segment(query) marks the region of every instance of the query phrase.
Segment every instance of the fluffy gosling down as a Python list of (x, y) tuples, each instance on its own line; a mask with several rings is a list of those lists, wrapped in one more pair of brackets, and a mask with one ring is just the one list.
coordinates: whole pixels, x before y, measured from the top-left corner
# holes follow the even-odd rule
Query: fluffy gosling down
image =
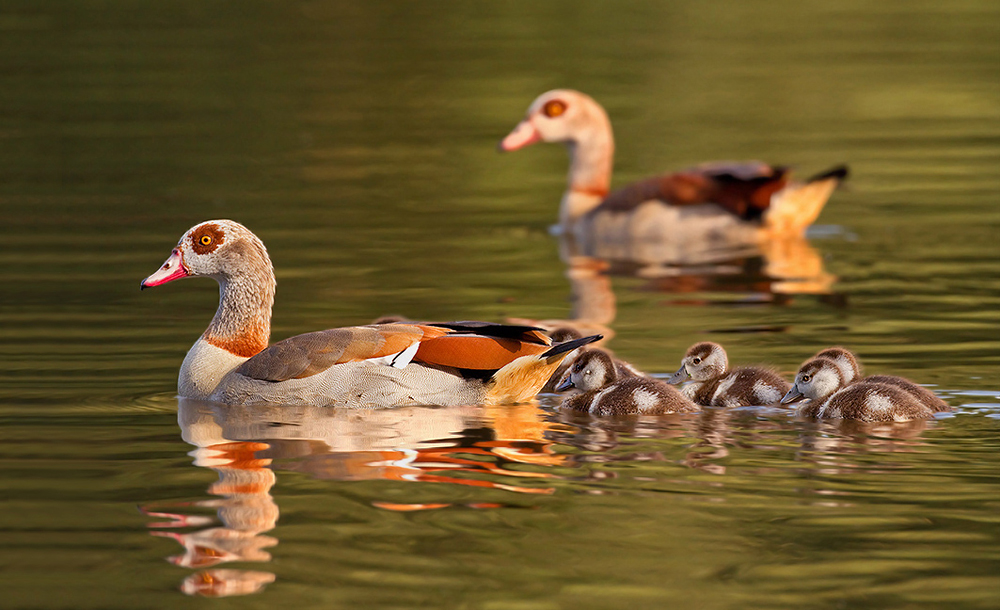
[(822, 419), (848, 419), (869, 422), (895, 422), (934, 418), (934, 411), (900, 386), (866, 379), (851, 383), (846, 380), (842, 369), (835, 361), (825, 358), (815, 358), (803, 364), (796, 376), (793, 386), (781, 400), (782, 404), (789, 404), (808, 397), (809, 401), (797, 409), (799, 415)]
[(747, 366), (729, 369), (727, 354), (721, 345), (711, 342), (702, 342), (689, 347), (678, 370), (666, 383), (677, 384), (691, 378), (691, 382), (683, 386), (681, 390), (691, 401), (704, 406), (734, 407), (758, 405), (769, 405), (778, 403), (790, 388), (788, 382), (775, 372), (764, 368)]
[(575, 359), (565, 378), (556, 389), (562, 391), (574, 386), (583, 392), (565, 399), (561, 407), (602, 416), (629, 414), (658, 415), (673, 413), (697, 412), (700, 408), (670, 385), (654, 379), (645, 377), (621, 377), (611, 356), (605, 350), (593, 349), (585, 351)]
[(819, 351), (813, 358), (825, 358), (833, 361), (841, 370), (845, 384), (857, 381), (880, 383), (896, 386), (910, 394), (925, 406), (936, 412), (947, 412), (952, 410), (948, 404), (930, 390), (902, 377), (890, 375), (872, 375), (864, 378), (862, 366), (854, 353), (840, 346), (835, 346)]

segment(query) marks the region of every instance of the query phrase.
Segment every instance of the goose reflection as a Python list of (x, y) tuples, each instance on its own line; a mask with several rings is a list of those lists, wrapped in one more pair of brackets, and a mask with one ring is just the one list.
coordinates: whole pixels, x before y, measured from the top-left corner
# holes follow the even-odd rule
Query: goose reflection
[[(232, 562), (266, 563), (272, 558), (268, 550), (280, 541), (270, 534), (279, 520), (280, 510), (270, 491), (277, 482), (276, 471), (302, 472), (317, 479), (343, 481), (380, 480), (427, 483), (445, 483), (526, 494), (551, 494), (555, 489), (544, 482), (556, 476), (545, 469), (563, 462), (546, 439), (551, 424), (537, 404), (441, 408), (417, 407), (365, 411), (311, 407), (262, 406), (237, 408), (214, 403), (180, 399), (178, 415), (182, 438), (196, 448), (190, 452), (196, 466), (216, 471), (218, 478), (207, 490), (215, 498), (193, 502), (159, 503), (141, 507), (144, 513), (159, 520), (149, 524), (153, 535), (173, 539), (183, 547), (183, 553), (167, 558), (175, 565), (200, 571), (184, 579), (180, 590), (191, 595), (224, 596), (257, 593), (276, 578), (271, 572), (217, 567)], [(371, 502), (378, 508), (397, 512), (446, 508), (453, 503), (408, 503), (395, 500)], [(476, 509), (502, 506), (492, 502), (472, 502), (463, 506)], [(537, 468), (510, 469), (511, 464), (531, 465)], [(215, 510), (215, 518), (199, 512)]]
[(795, 295), (815, 295), (825, 298), (833, 296), (837, 277), (826, 270), (822, 255), (804, 236), (796, 235), (772, 238), (749, 247), (714, 247), (710, 249), (677, 251), (671, 244), (625, 242), (620, 244), (580, 243), (572, 235), (560, 234), (560, 256), (570, 271), (581, 265), (591, 266), (601, 260), (610, 275), (631, 276), (646, 280), (646, 289), (671, 293), (720, 292), (757, 295), (782, 302)]

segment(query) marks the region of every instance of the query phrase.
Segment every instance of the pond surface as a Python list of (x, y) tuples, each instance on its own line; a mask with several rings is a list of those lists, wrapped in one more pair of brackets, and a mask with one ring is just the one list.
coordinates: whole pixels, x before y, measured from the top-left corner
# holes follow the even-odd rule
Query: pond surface
[[(0, 461), (0, 608), (324, 607), (586, 608), (907, 607), (996, 608), (1000, 594), (1000, 4), (983, 0), (905, 3), (579, 2), (429, 3), (265, 2), (75, 2), (10, 0), (0, 7), (0, 282)], [(177, 368), (217, 306), (217, 288), (211, 280), (184, 281), (139, 294), (137, 283), (160, 265), (185, 229), (207, 218), (235, 218), (267, 243), (279, 279), (273, 338), (399, 314), (419, 319), (563, 319), (589, 312), (609, 329), (615, 354), (658, 376), (674, 371), (690, 343), (721, 341), (735, 363), (768, 363), (788, 375), (820, 348), (841, 343), (860, 353), (868, 372), (902, 374), (935, 389), (956, 411), (935, 421), (880, 427), (802, 421), (778, 409), (707, 410), (699, 415), (605, 421), (559, 413), (557, 395), (515, 407), (412, 408), (373, 412), (309, 409), (230, 409), (175, 398)], [(784, 258), (751, 255), (710, 270), (649, 269), (621, 264), (568, 266), (550, 229), (565, 182), (566, 153), (549, 144), (499, 156), (494, 148), (539, 93), (558, 86), (581, 89), (606, 105), (617, 135), (615, 184), (712, 159), (759, 159), (796, 166), (804, 176), (846, 162), (853, 172), (800, 245)]]

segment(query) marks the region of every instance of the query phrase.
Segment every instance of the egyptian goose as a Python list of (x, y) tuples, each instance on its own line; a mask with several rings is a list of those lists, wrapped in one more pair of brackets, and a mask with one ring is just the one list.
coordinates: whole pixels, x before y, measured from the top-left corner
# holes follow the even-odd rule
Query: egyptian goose
[(566, 353), (601, 338), (594, 335), (554, 346), (540, 329), (478, 322), (437, 324), (401, 323), (338, 328), (295, 336), (269, 346), (271, 312), (275, 290), (275, 277), (265, 246), (249, 229), (231, 220), (204, 221), (186, 232), (161, 268), (140, 283), (144, 289), (190, 276), (208, 276), (220, 284), (220, 304), (211, 324), (186, 355), (179, 373), (178, 390), (181, 397), (210, 400), (233, 405), (280, 404), (371, 408), (415, 404), (497, 404), (530, 401), (560, 363)]
[(612, 128), (606, 112), (593, 98), (575, 90), (559, 89), (543, 93), (530, 104), (526, 117), (497, 146), (502, 151), (513, 151), (540, 141), (565, 143), (570, 155), (568, 187), (562, 198), (559, 217), (561, 227), (583, 243), (632, 241), (676, 243), (679, 251), (704, 249), (712, 244), (757, 243), (766, 238), (799, 237), (818, 216), (829, 196), (849, 171), (841, 165), (798, 184), (791, 181), (787, 168), (771, 166), (758, 161), (710, 163), (679, 172), (651, 177), (609, 193), (614, 150)]
[(692, 381), (682, 387), (682, 392), (695, 403), (706, 406), (736, 407), (740, 406), (767, 405), (778, 403), (791, 386), (777, 373), (764, 368), (748, 366), (729, 369), (728, 357), (722, 345), (711, 342), (701, 342), (689, 347), (678, 370), (667, 382), (673, 384), (681, 383), (690, 377)]
[(620, 377), (613, 358), (606, 351), (599, 349), (589, 349), (575, 359), (563, 381), (555, 390), (562, 391), (574, 386), (583, 392), (566, 398), (561, 407), (600, 416), (630, 414), (659, 415), (673, 413), (685, 413), (699, 411), (698, 406), (689, 400), (673, 387), (656, 379), (640, 376)]
[(846, 380), (840, 366), (828, 358), (815, 358), (803, 364), (796, 375), (793, 386), (781, 400), (781, 404), (790, 404), (807, 397), (810, 401), (802, 405), (797, 411), (799, 415), (822, 419), (847, 419), (871, 422), (894, 422), (934, 418), (934, 411), (919, 401), (916, 397), (897, 385), (865, 379), (851, 383)]
[(840, 370), (845, 384), (860, 381), (886, 384), (896, 386), (910, 394), (925, 406), (929, 408), (934, 412), (948, 412), (952, 410), (951, 406), (932, 391), (905, 378), (891, 375), (873, 375), (865, 377), (862, 373), (862, 368), (855, 354), (848, 349), (838, 346), (823, 349), (815, 355), (811, 359), (825, 358), (834, 362)]

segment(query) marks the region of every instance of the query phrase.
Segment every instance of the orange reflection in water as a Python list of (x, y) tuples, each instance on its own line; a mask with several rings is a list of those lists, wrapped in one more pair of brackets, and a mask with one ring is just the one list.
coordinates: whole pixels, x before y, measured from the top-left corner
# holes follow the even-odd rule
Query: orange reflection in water
[[(343, 481), (380, 480), (452, 484), (526, 494), (553, 494), (553, 487), (513, 483), (512, 479), (543, 481), (556, 475), (536, 470), (512, 469), (510, 465), (554, 466), (562, 462), (545, 437), (550, 426), (543, 410), (533, 404), (500, 407), (474, 406), (447, 409), (422, 407), (367, 411), (322, 408), (256, 407), (234, 408), (211, 403), (180, 400), (178, 418), (184, 440), (196, 447), (190, 454), (196, 466), (215, 470), (219, 478), (207, 490), (215, 499), (150, 505), (140, 510), (157, 520), (148, 524), (154, 536), (172, 539), (182, 546), (183, 553), (167, 558), (173, 565), (200, 570), (186, 577), (179, 588), (186, 594), (216, 597), (257, 593), (276, 579), (270, 572), (214, 567), (234, 562), (269, 562), (272, 556), (265, 550), (278, 544), (278, 539), (265, 533), (274, 529), (281, 512), (270, 492), (277, 481), (275, 465), (320, 479)], [(451, 503), (409, 503), (394, 501), (373, 501), (374, 507), (394, 511), (414, 511), (447, 508)], [(462, 505), (474, 509), (500, 508), (501, 503), (478, 502)], [(215, 510), (215, 517), (193, 513), (198, 509)]]

